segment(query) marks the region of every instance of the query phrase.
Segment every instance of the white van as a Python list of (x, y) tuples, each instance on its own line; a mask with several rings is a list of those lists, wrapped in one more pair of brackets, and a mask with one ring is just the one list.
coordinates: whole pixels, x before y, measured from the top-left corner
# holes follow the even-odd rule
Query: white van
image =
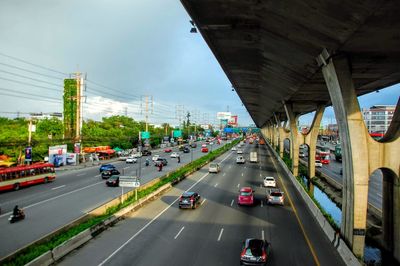
[(258, 157), (257, 152), (250, 152), (250, 162), (254, 162), (257, 163), (258, 161)]

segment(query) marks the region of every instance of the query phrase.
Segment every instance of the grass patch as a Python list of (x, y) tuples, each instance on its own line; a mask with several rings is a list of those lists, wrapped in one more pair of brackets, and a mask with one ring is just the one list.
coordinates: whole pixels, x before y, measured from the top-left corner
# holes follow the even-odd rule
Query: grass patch
[[(135, 195), (131, 194), (124, 202), (112, 207), (108, 208), (103, 215), (90, 218), (86, 221), (79, 224), (71, 228), (52, 237), (48, 242), (40, 244), (34, 244), (15, 256), (12, 260), (5, 262), (1, 265), (8, 266), (22, 266), (40, 256), (48, 251), (53, 249), (68, 240), (87, 229), (99, 224), (120, 210), (130, 205), (136, 201)], [(225, 152), (229, 150), (241, 140), (235, 140), (229, 143), (186, 165), (172, 172), (167, 176), (166, 174), (160, 178), (161, 180), (150, 187), (138, 191), (138, 200), (145, 197), (158, 189), (168, 183), (175, 183), (182, 179), (187, 174), (195, 171)]]

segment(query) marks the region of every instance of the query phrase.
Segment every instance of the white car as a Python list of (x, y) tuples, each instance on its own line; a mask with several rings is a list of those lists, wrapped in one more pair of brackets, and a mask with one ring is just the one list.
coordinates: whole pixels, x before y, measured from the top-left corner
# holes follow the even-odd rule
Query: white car
[(238, 149), (237, 152), (237, 154), (243, 154), (243, 151), (240, 149)]
[(276, 187), (276, 183), (275, 178), (270, 176), (266, 176), (263, 181), (264, 185), (264, 187)]
[(156, 161), (160, 156), (161, 155), (153, 155), (152, 160), (152, 161)]
[(215, 163), (210, 163), (209, 168), (209, 173), (218, 173), (220, 171), (220, 167), (219, 164)]
[(242, 164), (246, 163), (245, 162), (245, 158), (242, 156), (238, 156), (236, 159), (236, 163), (239, 164), (241, 163)]
[(209, 145), (214, 145), (214, 143), (212, 142), (210, 142)]
[(138, 153), (134, 153), (133, 152), (132, 157), (138, 158), (142, 157), (142, 153), (140, 152), (136, 152)]
[(322, 165), (321, 161), (317, 160), (315, 160), (315, 167), (322, 167)]
[(172, 158), (176, 158), (179, 157), (179, 153), (175, 152), (171, 153), (170, 157)]
[(126, 159), (126, 163), (136, 163), (137, 162), (137, 158), (136, 158), (132, 156), (131, 156)]
[(236, 151), (238, 149), (236, 147), (232, 147), (231, 150), (232, 151)]
[(305, 158), (306, 156), (304, 152), (300, 152), (299, 155), (300, 158)]

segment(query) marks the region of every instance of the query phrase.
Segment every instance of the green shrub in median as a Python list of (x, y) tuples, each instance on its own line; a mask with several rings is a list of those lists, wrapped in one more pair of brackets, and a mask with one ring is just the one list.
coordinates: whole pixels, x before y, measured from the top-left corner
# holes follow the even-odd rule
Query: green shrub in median
[[(6, 262), (2, 265), (24, 265), (50, 250), (51, 250), (87, 229), (99, 224), (123, 208), (128, 206), (136, 201), (135, 195), (130, 195), (124, 202), (112, 207), (109, 207), (103, 215), (90, 218), (87, 220), (51, 238), (48, 242), (40, 244), (34, 244), (16, 256), (12, 261)], [(150, 187), (142, 190), (138, 190), (138, 199), (144, 198), (164, 185), (168, 183), (172, 183), (183, 178), (187, 174), (197, 170), (208, 162), (213, 160), (220, 155), (228, 150), (233, 146), (237, 144), (240, 140), (235, 140), (233, 142), (215, 150), (200, 158), (172, 172), (168, 175), (163, 176), (160, 181)]]

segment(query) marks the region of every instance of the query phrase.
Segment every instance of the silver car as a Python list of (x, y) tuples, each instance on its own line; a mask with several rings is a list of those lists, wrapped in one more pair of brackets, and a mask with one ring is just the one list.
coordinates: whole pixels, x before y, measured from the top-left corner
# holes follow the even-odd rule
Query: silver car
[(267, 204), (276, 205), (284, 205), (284, 193), (278, 189), (268, 189), (267, 192), (266, 201), (267, 199)]

